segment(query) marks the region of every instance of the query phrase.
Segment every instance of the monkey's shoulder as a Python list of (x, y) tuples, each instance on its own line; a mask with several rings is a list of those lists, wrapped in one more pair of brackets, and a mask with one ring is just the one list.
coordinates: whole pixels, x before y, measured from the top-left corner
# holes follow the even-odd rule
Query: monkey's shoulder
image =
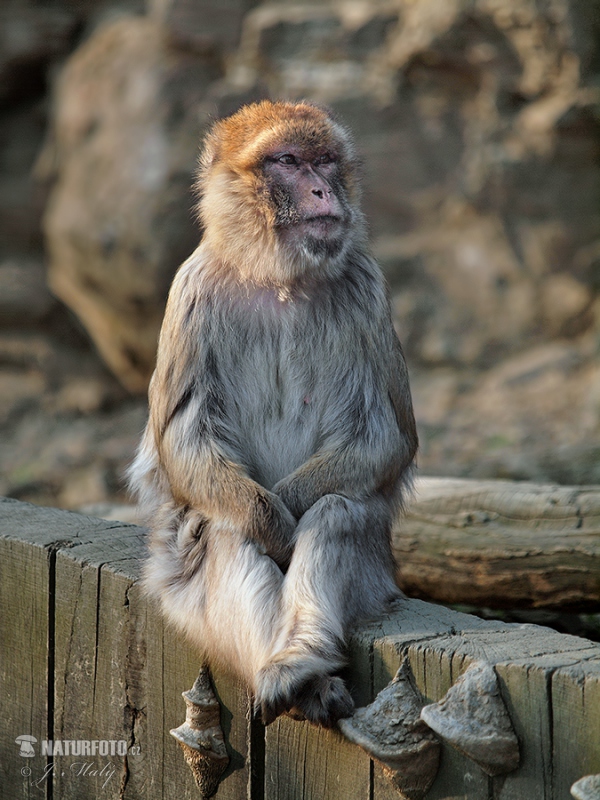
[(273, 355), (273, 348), (290, 346), (295, 342), (299, 349), (320, 352), (324, 344), (331, 352), (339, 351), (339, 357), (357, 348), (375, 353), (394, 349), (392, 342), (394, 336), (387, 285), (378, 263), (364, 250), (351, 251), (342, 268), (334, 276), (281, 286), (246, 283), (240, 280), (216, 279), (214, 266), (200, 246), (179, 269), (172, 284), (163, 327), (165, 340), (172, 337), (175, 349), (181, 352), (181, 344), (188, 342), (187, 349), (196, 350), (214, 342), (220, 350), (266, 347)]

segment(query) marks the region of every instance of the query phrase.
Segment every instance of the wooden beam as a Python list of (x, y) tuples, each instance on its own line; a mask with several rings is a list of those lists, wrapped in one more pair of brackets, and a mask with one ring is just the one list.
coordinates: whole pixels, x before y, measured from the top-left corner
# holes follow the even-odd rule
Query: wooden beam
[[(38, 753), (26, 762), (32, 775), (22, 776), (24, 761), (14, 741), (17, 735), (32, 733), (40, 740), (53, 728), (55, 739), (127, 739), (128, 756), (108, 759), (117, 769), (107, 785), (99, 774), (82, 775), (72, 767), (81, 757), (56, 756), (51, 776), (55, 798), (140, 800), (192, 800), (199, 795), (179, 747), (168, 731), (183, 722), (186, 709), (180, 693), (192, 687), (199, 665), (197, 655), (166, 625), (138, 588), (139, 565), (144, 553), (143, 531), (136, 527), (10, 501), (0, 502), (0, 566), (4, 569), (2, 631), (4, 646), (1, 679), (0, 760), (4, 769), (0, 797), (12, 800), (49, 795), (35, 785), (46, 765)], [(348, 680), (359, 704), (368, 703), (391, 679), (405, 657), (425, 702), (439, 701), (474, 659), (492, 663), (500, 679), (501, 691), (520, 742), (521, 766), (506, 776), (491, 779), (471, 760), (444, 743), (439, 771), (427, 800), (462, 797), (476, 800), (566, 800), (571, 784), (585, 775), (600, 773), (600, 645), (535, 626), (489, 622), (414, 599), (399, 602), (389, 615), (358, 628), (351, 642)], [(233, 762), (217, 794), (217, 800), (280, 798), (299, 800), (343, 797), (352, 800), (397, 800), (398, 796), (379, 766), (338, 734), (282, 718), (265, 732), (251, 719), (247, 691), (224, 674), (216, 674), (216, 690), (224, 705), (222, 721)], [(89, 760), (98, 772), (108, 760), (97, 755)], [(48, 679), (47, 664), (54, 666)]]
[[(198, 655), (165, 624), (153, 603), (149, 603), (137, 583), (145, 548), (142, 528), (2, 499), (0, 503), (0, 564), (13, 579), (6, 586), (6, 600), (0, 618), (13, 646), (3, 654), (1, 697), (12, 705), (0, 715), (0, 760), (7, 775), (0, 786), (0, 799), (42, 798), (46, 783), (52, 783), (53, 796), (62, 800), (94, 798), (164, 800), (191, 800), (199, 796), (193, 778), (170, 731), (185, 719), (185, 705), (180, 692), (191, 688), (199, 669)], [(218, 680), (223, 724), (231, 751), (231, 765), (219, 792), (219, 799), (234, 800), (249, 793), (252, 735), (246, 691), (232, 680)], [(127, 740), (127, 757), (56, 757), (49, 777), (38, 786), (48, 761), (39, 757), (39, 746), (49, 726), (34, 721), (47, 712), (49, 694), (53, 707), (53, 740)], [(26, 762), (32, 774), (24, 779), (15, 736), (32, 732), (38, 740), (36, 756)], [(56, 628), (49, 638), (47, 615), (32, 616), (34, 627), (17, 613), (20, 602), (27, 615), (33, 606), (51, 606)], [(54, 668), (51, 681), (46, 678), (46, 660), (49, 646)], [(92, 763), (92, 767), (81, 773), (79, 763)], [(29, 580), (32, 567), (43, 577)], [(56, 585), (52, 598), (48, 594), (48, 583)], [(45, 556), (54, 551), (52, 562)]]

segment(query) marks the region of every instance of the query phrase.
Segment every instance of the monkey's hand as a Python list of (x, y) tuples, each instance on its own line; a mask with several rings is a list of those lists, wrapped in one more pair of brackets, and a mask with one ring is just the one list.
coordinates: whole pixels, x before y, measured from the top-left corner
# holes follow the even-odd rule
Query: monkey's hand
[(357, 498), (377, 490), (380, 477), (368, 462), (365, 453), (364, 464), (359, 457), (349, 457), (353, 454), (318, 453), (289, 475), (278, 482), (272, 490), (298, 519), (323, 496), (329, 494), (338, 494), (350, 498)]
[(180, 414), (172, 420), (160, 438), (155, 434), (162, 468), (171, 487), (177, 487), (177, 498), (179, 502), (202, 510), (208, 517), (226, 521), (245, 538), (255, 542), (260, 551), (271, 557), (283, 570), (287, 569), (294, 549), (297, 520), (281, 498), (250, 478), (244, 466), (235, 460), (218, 441), (206, 439), (200, 449), (187, 429), (184, 418)]
[(250, 538), (256, 541), (284, 572), (287, 570), (293, 553), (297, 521), (281, 499), (275, 494), (261, 487), (256, 493), (255, 501), (248, 530)]
[(401, 475), (404, 465), (400, 457), (402, 448), (395, 443), (394, 436), (390, 434), (392, 445), (387, 453), (383, 446), (380, 453), (371, 451), (367, 446), (348, 448), (344, 450), (317, 453), (292, 473), (278, 482), (272, 490), (298, 519), (322, 497), (328, 494), (338, 494), (351, 499), (358, 499), (380, 494), (389, 494)]

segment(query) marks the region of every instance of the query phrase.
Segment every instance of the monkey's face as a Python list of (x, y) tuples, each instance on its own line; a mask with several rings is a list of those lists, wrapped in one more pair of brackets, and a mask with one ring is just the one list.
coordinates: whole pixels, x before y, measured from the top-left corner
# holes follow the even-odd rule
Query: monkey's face
[(275, 215), (275, 224), (278, 235), (287, 248), (315, 257), (336, 257), (343, 249), (351, 214), (340, 173), (338, 157), (334, 150), (325, 148), (308, 149), (292, 144), (283, 143), (274, 149), (263, 159), (262, 170)]
[(365, 233), (360, 211), (356, 158), (350, 137), (325, 109), (303, 102), (297, 103), (264, 101), (244, 107), (233, 115), (216, 123), (208, 134), (202, 155), (197, 188), (202, 196), (199, 208), (205, 232), (205, 244), (222, 263), (230, 265), (233, 273), (247, 281), (280, 283), (311, 275), (333, 275), (343, 266), (345, 254)]

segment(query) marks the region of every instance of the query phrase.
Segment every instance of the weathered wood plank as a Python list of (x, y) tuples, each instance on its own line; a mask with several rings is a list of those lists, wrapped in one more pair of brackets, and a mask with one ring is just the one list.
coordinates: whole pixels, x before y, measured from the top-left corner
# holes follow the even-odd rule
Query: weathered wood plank
[(393, 534), (395, 552), (399, 565), (398, 579), (401, 586), (410, 596), (427, 598), (446, 603), (461, 603), (498, 608), (552, 608), (597, 610), (600, 605), (600, 489), (596, 487), (570, 487), (525, 483), (429, 478), (420, 478), (416, 484), (415, 498)]
[(221, 722), (230, 758), (230, 763), (223, 777), (216, 796), (220, 800), (235, 800), (242, 798), (262, 797), (262, 789), (264, 782), (264, 727), (258, 720), (253, 719), (251, 698), (247, 689), (236, 680), (215, 669), (212, 675), (217, 696), (221, 704)]
[[(331, 731), (316, 728), (305, 722), (297, 722), (282, 716), (266, 729), (265, 798), (272, 800), (338, 800), (345, 797), (355, 800), (366, 800), (370, 797), (371, 769), (370, 759), (365, 753), (345, 739), (337, 730)], [(344, 676), (356, 702), (362, 705), (369, 703), (373, 696), (371, 668), (372, 638), (361, 631), (356, 632), (350, 652), (349, 664), (345, 671)]]
[[(133, 527), (15, 503), (0, 505), (0, 564), (4, 605), (11, 609), (17, 596), (22, 605), (12, 611), (19, 625), (2, 628), (10, 660), (2, 671), (3, 691), (7, 686), (16, 705), (3, 721), (3, 748), (11, 798), (45, 796), (20, 777), (21, 763), (10, 726), (32, 718), (38, 690), (42, 709), (48, 692), (45, 676), (46, 644), (54, 644), (55, 690), (54, 738), (114, 739), (121, 736), (141, 752), (117, 760), (120, 772), (104, 787), (98, 775), (73, 775), (68, 757), (55, 758), (54, 797), (166, 800), (197, 798), (197, 791), (179, 748), (167, 731), (183, 722), (185, 710), (180, 692), (191, 687), (199, 666), (196, 654), (163, 622), (156, 608), (143, 596), (136, 581), (143, 549), (143, 530)], [(518, 770), (502, 778), (488, 778), (475, 763), (444, 744), (440, 771), (427, 799), (468, 798), (475, 800), (566, 800), (570, 785), (585, 773), (600, 772), (600, 645), (538, 627), (489, 622), (416, 600), (404, 600), (390, 615), (361, 627), (353, 637), (348, 680), (361, 704), (365, 703), (391, 679), (405, 655), (426, 702), (439, 700), (473, 659), (484, 659), (496, 666), (501, 688), (521, 745), (522, 763)], [(225, 676), (215, 675), (216, 688), (224, 707), (222, 719), (234, 761), (217, 795), (221, 800), (335, 798), (390, 800), (397, 797), (377, 765), (372, 769), (368, 756), (338, 735), (284, 718), (268, 728), (264, 744), (261, 725), (249, 722), (248, 693)], [(56, 616), (55, 631), (49, 641), (49, 610)], [(51, 581), (55, 580), (55, 602), (48, 602)], [(53, 574), (49, 550), (56, 550), (56, 568)], [(37, 755), (32, 764), (39, 773), (43, 765)], [(36, 626), (35, 640), (31, 639), (31, 614)], [(24, 654), (28, 669), (19, 670)]]
[(19, 746), (15, 741), (20, 735), (33, 736), (38, 742), (48, 737), (48, 649), (51, 620), (49, 616), (49, 561), (52, 555), (45, 548), (20, 541), (5, 539), (0, 542), (0, 642), (0, 677), (2, 705), (0, 716), (0, 799), (15, 800), (46, 797), (44, 786), (34, 788), (30, 779), (20, 771), (29, 769), (37, 779), (42, 773), (47, 759), (19, 757)]
[(267, 729), (266, 744), (266, 767), (265, 796), (271, 800), (338, 800), (345, 797), (354, 800), (370, 800), (370, 766), (368, 757), (345, 739), (339, 732), (316, 728), (305, 722), (295, 722), (287, 718), (280, 718)]
[[(3, 705), (0, 717), (0, 797), (11, 799), (46, 796), (53, 772), (45, 772), (50, 760), (40, 755), (41, 741), (52, 737), (53, 721), (51, 712), (53, 707), (53, 674), (48, 679), (48, 667), (52, 673), (54, 654), (54, 565), (56, 552), (62, 547), (74, 546), (80, 541), (83, 528), (90, 535), (113, 525), (102, 520), (82, 517), (52, 509), (41, 508), (7, 498), (0, 498), (0, 593), (2, 612), (0, 616), (0, 640), (2, 644), (2, 666), (0, 676), (0, 696)], [(20, 735), (32, 735), (38, 740), (34, 745), (36, 756), (32, 758), (19, 758), (15, 738)], [(30, 770), (30, 774), (22, 776), (21, 769)]]
[[(54, 740), (126, 741), (129, 746), (133, 713), (127, 696), (130, 636), (128, 593), (135, 578), (111, 571), (110, 567), (143, 551), (143, 534), (139, 528), (114, 523), (88, 537), (83, 533), (76, 544), (56, 552), (55, 714)], [(114, 795), (127, 779), (127, 758), (114, 751), (89, 757), (65, 755), (55, 757), (54, 788), (56, 795), (66, 800), (80, 798), (85, 791), (98, 797)]]
[[(553, 673), (551, 685), (552, 699), (553, 744), (552, 755), (552, 773), (554, 785), (554, 796), (558, 798), (569, 797), (569, 789), (575, 781), (586, 775), (600, 774), (600, 656), (588, 660), (582, 661), (560, 668)], [(565, 731), (570, 733), (565, 737)]]

